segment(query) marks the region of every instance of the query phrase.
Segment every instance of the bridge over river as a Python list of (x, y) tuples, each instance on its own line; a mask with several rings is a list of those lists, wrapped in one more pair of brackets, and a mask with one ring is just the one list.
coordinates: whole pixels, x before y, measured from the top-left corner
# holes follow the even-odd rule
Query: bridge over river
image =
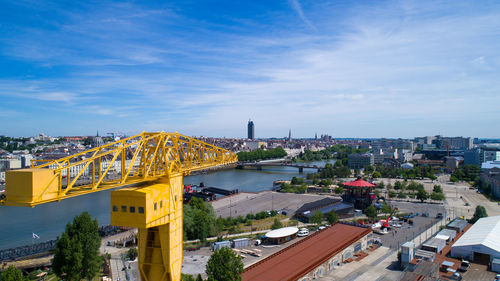
[(291, 167), (298, 168), (299, 172), (302, 173), (304, 169), (314, 169), (320, 172), (320, 171), (325, 168), (317, 165), (310, 165), (302, 163), (296, 163), (281, 161), (275, 162), (267, 161), (265, 162), (246, 162), (248, 163), (242, 162), (238, 163), (236, 167), (238, 169), (252, 168), (256, 168), (258, 170), (262, 170), (266, 167)]

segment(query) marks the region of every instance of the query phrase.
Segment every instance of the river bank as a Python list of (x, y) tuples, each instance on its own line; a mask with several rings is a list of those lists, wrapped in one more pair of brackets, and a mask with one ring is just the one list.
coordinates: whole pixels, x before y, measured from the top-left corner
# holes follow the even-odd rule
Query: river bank
[[(100, 226), (110, 225), (110, 190), (67, 199), (57, 202), (40, 205), (34, 208), (16, 207), (0, 207), (0, 250), (26, 245), (33, 243), (32, 234), (36, 233), (40, 238), (37, 242), (44, 242), (54, 239), (61, 234), (67, 223), (80, 213), (87, 211), (98, 220)], [(267, 167), (262, 171), (251, 169), (236, 169), (225, 166), (223, 168), (194, 173), (184, 178), (183, 184), (198, 184), (203, 181), (206, 186), (212, 186), (232, 190), (237, 189), (241, 192), (256, 192), (272, 190), (274, 180), (289, 180), (293, 177), (305, 177), (307, 173), (315, 172), (314, 169), (304, 169), (304, 173), (299, 173), (297, 168), (287, 167)], [(312, 162), (311, 165), (324, 165), (325, 161), (320, 162)]]

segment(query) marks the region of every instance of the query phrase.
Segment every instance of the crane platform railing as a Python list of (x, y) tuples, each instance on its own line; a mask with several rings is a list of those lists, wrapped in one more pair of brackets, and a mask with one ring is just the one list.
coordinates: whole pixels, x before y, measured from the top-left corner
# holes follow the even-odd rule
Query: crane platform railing
[[(47, 169), (53, 171), (48, 177), (44, 177), (44, 181), (39, 189), (30, 200), (13, 202), (12, 205), (23, 206), (33, 206), (44, 203), (58, 201), (67, 198), (92, 193), (98, 191), (156, 180), (161, 177), (180, 174), (185, 176), (194, 171), (237, 162), (237, 155), (230, 151), (178, 133), (154, 132), (156, 133), (142, 132), (142, 133), (68, 156), (58, 159), (32, 160), (32, 170), (39, 169)], [(7, 191), (6, 197), (0, 203), (9, 205), (9, 195)]]

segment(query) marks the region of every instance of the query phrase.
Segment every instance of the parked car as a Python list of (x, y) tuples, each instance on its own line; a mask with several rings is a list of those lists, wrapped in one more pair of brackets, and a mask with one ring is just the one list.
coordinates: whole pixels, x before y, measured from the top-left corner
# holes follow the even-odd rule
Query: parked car
[(437, 218), (443, 218), (443, 214), (442, 213), (438, 213), (436, 217)]
[(402, 225), (398, 223), (394, 223), (393, 225), (392, 223), (392, 226), (398, 228), (402, 227)]
[(318, 227), (317, 230), (317, 231), (325, 229), (327, 227), (324, 225), (322, 225)]
[(458, 269), (458, 271), (465, 272), (470, 268), (470, 263), (467, 261), (465, 260), (464, 259)]
[(301, 228), (297, 234), (297, 236), (302, 237), (309, 235), (309, 230), (304, 228), (302, 230)]

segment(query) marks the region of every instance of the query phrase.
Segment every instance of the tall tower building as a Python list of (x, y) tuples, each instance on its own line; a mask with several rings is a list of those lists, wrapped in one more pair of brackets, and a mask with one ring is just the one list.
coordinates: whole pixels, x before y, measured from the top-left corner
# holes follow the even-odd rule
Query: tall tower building
[(255, 135), (254, 134), (254, 125), (253, 121), (249, 120), (248, 125), (248, 139), (254, 139)]
[(292, 141), (291, 130), (292, 129), (289, 129), (289, 133), (288, 140), (290, 143)]

